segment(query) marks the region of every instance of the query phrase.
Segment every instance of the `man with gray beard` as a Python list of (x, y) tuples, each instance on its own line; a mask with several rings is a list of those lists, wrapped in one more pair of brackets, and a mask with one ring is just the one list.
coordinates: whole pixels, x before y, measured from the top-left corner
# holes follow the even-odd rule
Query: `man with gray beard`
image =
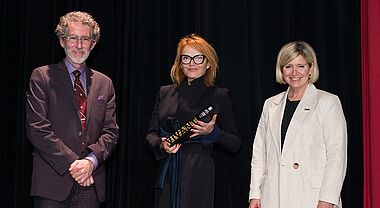
[(59, 63), (40, 67), (33, 70), (27, 92), (26, 114), (27, 136), (34, 148), (33, 157), (33, 169), (31, 187), (31, 194), (34, 199), (34, 207), (39, 208), (53, 207), (57, 208), (70, 207), (99, 207), (101, 202), (106, 201), (106, 176), (104, 163), (109, 157), (116, 145), (118, 137), (118, 127), (116, 121), (116, 113), (115, 94), (113, 84), (110, 78), (103, 74), (87, 67), (85, 61), (100, 38), (100, 29), (98, 24), (91, 15), (85, 12), (71, 12), (61, 17), (55, 31), (60, 43), (66, 54), (65, 58)]

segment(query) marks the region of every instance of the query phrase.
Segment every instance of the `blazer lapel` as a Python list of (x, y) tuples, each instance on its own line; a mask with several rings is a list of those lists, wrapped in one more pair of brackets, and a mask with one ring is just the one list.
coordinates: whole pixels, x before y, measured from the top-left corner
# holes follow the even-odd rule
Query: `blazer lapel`
[(62, 86), (64, 86), (64, 88), (70, 101), (71, 101), (72, 106), (77, 113), (78, 117), (80, 120), (79, 109), (76, 102), (74, 94), (74, 90), (70, 76), (66, 67), (63, 61), (58, 64), (58, 72), (60, 79), (61, 77)]
[(178, 87), (173, 85), (169, 88), (167, 88), (167, 92), (160, 92), (164, 94), (165, 94), (166, 99), (162, 99), (162, 104), (160, 104), (159, 117), (161, 119), (167, 119), (164, 117), (171, 116), (176, 112), (178, 107), (179, 99)]
[(268, 121), (270, 122), (272, 138), (276, 148), (278, 155), (281, 155), (281, 144), (280, 146), (281, 138), (281, 119), (277, 119), (283, 117), (283, 113), (285, 105), (285, 100), (287, 93), (283, 93), (284, 96), (278, 97), (278, 100), (274, 100), (272, 105), (269, 110), (269, 118), (275, 118)]
[(300, 138), (297, 136), (299, 129), (304, 128), (302, 127), (305, 123), (305, 121), (309, 116), (314, 109), (316, 105), (317, 99), (317, 91), (314, 85), (310, 84), (299, 104), (296, 109), (288, 127), (287, 134), (286, 132), (285, 140), (282, 153), (282, 158), (284, 158), (289, 151), (293, 147), (293, 143)]
[(87, 86), (86, 85), (87, 91), (86, 109), (86, 128), (88, 128), (88, 121), (91, 115), (92, 109), (92, 103), (94, 99), (95, 93), (93, 89), (95, 89), (96, 84), (96, 80), (94, 79), (93, 78), (93, 72), (91, 69), (87, 68), (86, 78), (86, 82)]

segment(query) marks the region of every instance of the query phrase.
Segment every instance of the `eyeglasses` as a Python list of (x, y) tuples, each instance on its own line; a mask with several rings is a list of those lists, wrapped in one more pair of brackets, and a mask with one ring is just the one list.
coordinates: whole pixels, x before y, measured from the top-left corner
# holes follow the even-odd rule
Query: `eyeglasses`
[(299, 71), (303, 71), (309, 68), (309, 65), (307, 64), (298, 64), (294, 66), (295, 65), (288, 64), (284, 66), (283, 67), (283, 71), (293, 71), (295, 69)]
[(85, 45), (89, 44), (94, 40), (91, 37), (87, 36), (82, 36), (80, 37), (75, 35), (71, 35), (69, 36), (63, 37), (66, 38), (69, 43), (73, 44), (77, 44), (80, 39), (83, 45), (84, 43)]
[(180, 60), (182, 64), (186, 64), (186, 65), (191, 63), (192, 59), (194, 63), (198, 65), (203, 63), (205, 59), (205, 55), (198, 54), (200, 55), (196, 55), (192, 57), (188, 55), (180, 55)]

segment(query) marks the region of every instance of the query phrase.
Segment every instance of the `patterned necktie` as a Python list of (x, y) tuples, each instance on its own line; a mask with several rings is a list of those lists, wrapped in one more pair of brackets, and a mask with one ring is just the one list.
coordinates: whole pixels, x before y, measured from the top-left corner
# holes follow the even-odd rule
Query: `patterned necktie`
[(82, 144), (83, 148), (82, 151), (84, 149), (86, 142), (86, 95), (82, 84), (80, 80), (80, 77), (81, 73), (79, 70), (75, 70), (73, 73), (75, 77), (74, 84), (74, 90), (77, 103), (79, 108), (79, 112), (82, 128)]

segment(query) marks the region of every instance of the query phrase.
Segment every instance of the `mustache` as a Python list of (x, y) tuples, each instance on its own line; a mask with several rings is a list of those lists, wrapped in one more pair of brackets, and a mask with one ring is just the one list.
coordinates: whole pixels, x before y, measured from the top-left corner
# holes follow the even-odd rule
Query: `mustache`
[(84, 52), (85, 54), (86, 50), (82, 48), (83, 49), (79, 49), (75, 48), (73, 49), (72, 50), (72, 51), (77, 52)]

